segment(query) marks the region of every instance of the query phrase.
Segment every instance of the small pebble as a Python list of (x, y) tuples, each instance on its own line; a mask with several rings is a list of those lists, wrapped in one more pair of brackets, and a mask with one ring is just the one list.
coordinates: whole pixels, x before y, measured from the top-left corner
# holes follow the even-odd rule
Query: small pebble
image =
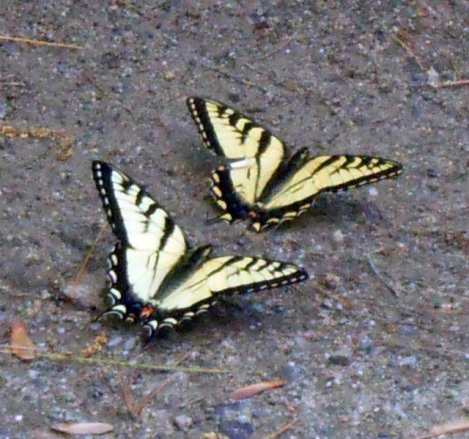
[(329, 364), (343, 366), (347, 366), (351, 364), (353, 360), (353, 356), (351, 351), (347, 348), (343, 348), (331, 354), (328, 359), (329, 363)]
[(176, 76), (174, 72), (172, 71), (165, 71), (163, 74), (164, 79), (167, 81), (172, 81), (175, 77)]
[(193, 422), (192, 418), (186, 415), (180, 415), (174, 418), (174, 423), (180, 430), (184, 431), (188, 431), (191, 426)]
[(333, 237), (334, 241), (338, 243), (342, 243), (344, 240), (344, 236), (341, 230), (337, 230), (333, 233)]

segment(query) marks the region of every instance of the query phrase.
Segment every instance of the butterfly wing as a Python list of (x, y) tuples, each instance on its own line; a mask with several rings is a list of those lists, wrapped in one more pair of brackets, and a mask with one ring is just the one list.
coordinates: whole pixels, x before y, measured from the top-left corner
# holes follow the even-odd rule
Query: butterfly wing
[(166, 213), (151, 197), (146, 190), (135, 182), (128, 176), (106, 163), (95, 161), (92, 165), (94, 179), (111, 227), (119, 242), (109, 257), (110, 266), (108, 277), (110, 281), (109, 296), (114, 305), (110, 310), (124, 317), (134, 317), (132, 308), (152, 301), (164, 280), (184, 256), (186, 249), (186, 242), (181, 230)]
[[(225, 256), (204, 260), (199, 264), (194, 264), (191, 269), (186, 269), (186, 275), (176, 288), (167, 289), (166, 293), (159, 295), (159, 312), (172, 316), (161, 321), (151, 320), (145, 325), (150, 334), (164, 326), (173, 326), (183, 321), (191, 318), (195, 315), (208, 309), (218, 296), (228, 294), (254, 292), (269, 288), (284, 286), (308, 279), (308, 274), (302, 269), (292, 264), (255, 257)], [(202, 247), (198, 252), (208, 253), (209, 247)]]
[(265, 187), (283, 160), (284, 154), (284, 144), (268, 130), (258, 124), (238, 111), (218, 101), (196, 97), (187, 98), (187, 105), (200, 134), (208, 148), (218, 155), (234, 161), (231, 165), (230, 179), (239, 197), (246, 205), (252, 205), (257, 201)]
[(394, 161), (377, 157), (365, 156), (338, 155), (334, 156), (319, 156), (308, 160), (279, 184), (264, 202), (260, 204), (252, 224), (253, 228), (258, 231), (269, 226), (295, 218), (309, 208), (319, 193), (325, 191), (337, 192), (351, 188), (373, 183), (381, 180), (395, 177), (402, 173), (402, 165)]

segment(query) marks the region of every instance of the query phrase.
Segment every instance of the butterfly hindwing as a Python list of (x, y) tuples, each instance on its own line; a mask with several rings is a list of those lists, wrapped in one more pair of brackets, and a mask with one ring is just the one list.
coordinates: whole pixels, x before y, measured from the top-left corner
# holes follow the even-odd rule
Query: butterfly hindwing
[(398, 175), (401, 168), (399, 164), (393, 161), (380, 158), (365, 156), (339, 155), (335, 156), (321, 156), (315, 157), (304, 164), (287, 180), (280, 186), (276, 188), (275, 194), (269, 198), (265, 204), (266, 208), (274, 208), (284, 206), (287, 200), (292, 204), (315, 196), (323, 191), (330, 191), (335, 192), (371, 183)]
[(292, 264), (255, 257), (229, 256), (210, 258), (211, 246), (204, 246), (191, 253), (187, 251), (187, 244), (181, 230), (145, 189), (128, 176), (107, 163), (95, 161), (92, 166), (94, 178), (107, 216), (118, 241), (113, 251), (109, 256), (108, 285), (107, 295), (111, 305), (107, 312), (142, 324), (150, 335), (164, 327), (176, 325), (208, 309), (216, 299), (218, 295), (254, 291), (286, 285), (302, 281), (309, 277), (304, 270)]
[(247, 217), (251, 218), (253, 230), (259, 231), (297, 217), (310, 207), (319, 193), (327, 191), (335, 192), (398, 176), (402, 171), (402, 165), (394, 161), (377, 157), (345, 155), (323, 156), (309, 158), (307, 148), (300, 148), (289, 160), (284, 161), (284, 144), (268, 131), (236, 110), (214, 100), (199, 98), (189, 98), (187, 102), (193, 118), (204, 141), (211, 150), (218, 154), (235, 160), (218, 168), (211, 176), (211, 192), (222, 211), (220, 219), (229, 223)]
[(211, 176), (211, 184), (210, 191), (217, 205), (219, 206), (223, 213), (217, 218), (228, 223), (232, 223), (237, 220), (241, 220), (246, 218), (249, 211), (245, 202), (240, 199), (239, 193), (234, 186), (231, 177), (231, 173), (229, 168), (223, 165), (214, 171)]

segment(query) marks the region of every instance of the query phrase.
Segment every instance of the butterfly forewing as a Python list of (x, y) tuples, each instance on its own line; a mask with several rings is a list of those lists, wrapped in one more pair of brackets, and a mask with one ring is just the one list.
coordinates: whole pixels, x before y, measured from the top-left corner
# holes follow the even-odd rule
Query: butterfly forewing
[(211, 259), (204, 262), (198, 270), (161, 301), (160, 308), (166, 310), (179, 309), (184, 306), (191, 306), (201, 301), (214, 298), (218, 295), (240, 292), (252, 292), (286, 285), (306, 280), (308, 276), (304, 270), (292, 264), (252, 257), (225, 256)]
[(337, 191), (372, 183), (383, 179), (395, 177), (402, 171), (402, 167), (394, 161), (379, 158), (364, 156), (347, 156), (321, 156), (313, 158), (306, 163), (280, 187), (274, 193), (264, 204), (265, 209), (282, 208), (306, 200), (310, 200), (322, 191)]
[(124, 174), (104, 162), (93, 162), (93, 169), (94, 178), (109, 220), (116, 235), (123, 244), (127, 270), (127, 279), (133, 293), (142, 300), (148, 300), (154, 295), (165, 278), (186, 252), (186, 242), (181, 230), (155, 202), (146, 191)]
[(235, 161), (231, 163), (232, 169), (231, 178), (234, 186), (243, 200), (248, 204), (254, 203), (259, 197), (283, 159), (284, 153), (284, 144), (269, 131), (241, 113), (217, 101), (197, 97), (187, 98), (187, 104), (193, 119), (207, 147), (218, 155)]

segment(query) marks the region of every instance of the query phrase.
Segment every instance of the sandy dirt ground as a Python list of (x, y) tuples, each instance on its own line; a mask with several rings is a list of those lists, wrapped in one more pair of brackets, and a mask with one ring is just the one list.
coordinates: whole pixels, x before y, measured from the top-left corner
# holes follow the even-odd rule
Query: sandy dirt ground
[[(469, 9), (466, 1), (291, 1), (87, 1), (13, 1), (0, 4), (0, 34), (79, 46), (71, 48), (0, 39), (0, 340), (0, 438), (61, 438), (49, 428), (62, 422), (106, 422), (115, 428), (103, 438), (317, 438), (412, 439), (424, 436), (436, 425), (459, 421), (469, 417), (469, 287), (468, 179), (469, 155)], [(213, 243), (216, 254), (264, 255), (302, 265), (312, 279), (295, 287), (230, 298), (188, 328), (145, 346), (138, 326), (111, 320), (93, 321), (105, 308), (100, 294), (105, 284), (106, 256), (115, 240), (108, 227), (92, 247), (105, 220), (91, 174), (91, 160), (108, 160), (144, 184), (184, 230), (192, 246)], [(219, 213), (208, 196), (208, 175), (219, 162), (203, 145), (185, 106), (185, 98), (192, 95), (209, 96), (243, 110), (284, 139), (291, 150), (307, 145), (313, 154), (368, 154), (399, 160), (406, 170), (400, 178), (340, 194), (321, 195), (314, 207), (297, 221), (264, 234), (252, 234), (245, 223), (207, 225), (207, 219)], [(11, 323), (20, 319), (40, 353), (29, 363), (10, 356), (8, 348)], [(230, 400), (230, 393), (242, 386), (277, 379), (285, 380), (284, 386), (241, 401)], [(178, 367), (167, 372), (155, 366)], [(84, 271), (78, 269), (89, 253)]]

